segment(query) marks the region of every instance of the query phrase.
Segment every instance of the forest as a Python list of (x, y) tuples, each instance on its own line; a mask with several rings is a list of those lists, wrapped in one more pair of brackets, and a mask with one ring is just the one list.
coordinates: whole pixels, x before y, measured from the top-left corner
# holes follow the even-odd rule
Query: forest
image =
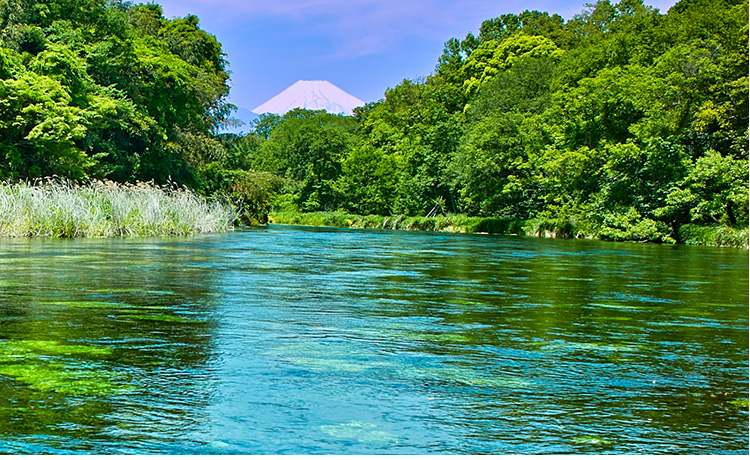
[(707, 231), (740, 233), (747, 247), (748, 200), (748, 0), (684, 0), (662, 13), (637, 0), (599, 0), (568, 21), (553, 13), (529, 11), (484, 20), (477, 35), (448, 39), (433, 74), (386, 89), (382, 99), (355, 110), (354, 117), (298, 109), (281, 116), (262, 114), (243, 135), (221, 134), (222, 127), (232, 124), (227, 57), (214, 36), (200, 29), (197, 16), (167, 19), (157, 4), (136, 5), (116, 0), (4, 0), (0, 6), (0, 177), (8, 182), (55, 176), (81, 182), (104, 179), (125, 183), (140, 181), (181, 184), (208, 196), (222, 196), (242, 207), (245, 222), (265, 223), (269, 213), (342, 212), (365, 216), (458, 216), (503, 219), (535, 228), (532, 233), (623, 241), (684, 242)]

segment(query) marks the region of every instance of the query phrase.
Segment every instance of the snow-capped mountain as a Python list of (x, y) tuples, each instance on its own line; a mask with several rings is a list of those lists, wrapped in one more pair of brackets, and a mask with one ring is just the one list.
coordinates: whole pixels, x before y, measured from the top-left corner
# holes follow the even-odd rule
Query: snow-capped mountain
[(353, 115), (353, 108), (365, 105), (363, 101), (349, 94), (327, 81), (310, 81), (300, 80), (271, 99), (251, 111), (258, 114), (267, 113), (282, 115), (295, 108), (302, 108), (312, 110), (325, 110), (329, 113), (336, 114)]

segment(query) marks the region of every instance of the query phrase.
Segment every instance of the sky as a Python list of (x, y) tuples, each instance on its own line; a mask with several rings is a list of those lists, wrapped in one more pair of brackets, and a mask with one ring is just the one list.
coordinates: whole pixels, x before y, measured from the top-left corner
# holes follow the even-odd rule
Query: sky
[[(583, 11), (586, 0), (149, 0), (162, 5), (165, 17), (183, 17), (189, 14), (197, 15), (202, 29), (216, 36), (227, 56), (231, 78), (230, 102), (241, 108), (251, 110), (300, 80), (326, 80), (365, 102), (377, 101), (383, 97), (386, 89), (397, 85), (405, 78), (412, 79), (429, 75), (433, 72), (447, 40), (453, 37), (463, 39), (469, 31), (476, 34), (483, 20), (509, 13), (517, 14), (527, 9), (559, 14), (567, 20)], [(665, 14), (677, 0), (644, 0)]]

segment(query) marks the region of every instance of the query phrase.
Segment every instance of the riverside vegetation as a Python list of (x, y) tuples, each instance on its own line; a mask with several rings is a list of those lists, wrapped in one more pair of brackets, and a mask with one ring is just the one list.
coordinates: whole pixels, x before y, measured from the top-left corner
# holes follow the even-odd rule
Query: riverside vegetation
[(233, 207), (220, 201), (209, 201), (185, 188), (159, 186), (152, 183), (120, 184), (109, 181), (98, 181), (82, 186), (78, 186), (57, 180), (51, 180), (37, 184), (21, 183), (0, 185), (0, 236), (87, 237), (177, 235), (222, 231), (227, 231), (232, 227), (237, 216)]
[(56, 175), (77, 181), (110, 180), (122, 183), (175, 181), (205, 196), (224, 197), (240, 208), (243, 222), (266, 223), (269, 213), (274, 222), (328, 222), (350, 225), (459, 230), (748, 247), (748, 2), (733, 0), (681, 0), (665, 14), (635, 0), (597, 1), (566, 22), (560, 15), (531, 11), (484, 20), (477, 35), (449, 39), (432, 75), (387, 88), (383, 99), (358, 108), (351, 117), (298, 109), (282, 116), (262, 114), (244, 135), (218, 134), (221, 127), (232, 122), (226, 58), (214, 36), (200, 30), (196, 16), (166, 20), (157, 4), (138, 5), (112, 0), (54, 0), (43, 4), (14, 0), (0, 4), (0, 136), (0, 178), (16, 181)]

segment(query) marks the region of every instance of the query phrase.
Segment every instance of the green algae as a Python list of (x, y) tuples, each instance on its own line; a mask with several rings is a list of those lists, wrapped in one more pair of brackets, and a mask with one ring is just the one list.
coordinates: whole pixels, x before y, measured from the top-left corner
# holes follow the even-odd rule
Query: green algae
[(28, 284), (14, 280), (0, 279), (0, 288), (11, 288), (27, 286)]
[(749, 406), (749, 402), (747, 398), (743, 399), (739, 399), (731, 401), (729, 401), (729, 404), (731, 404), (741, 408), (748, 408)]
[(459, 343), (461, 344), (474, 342), (473, 338), (461, 333), (451, 332), (445, 332), (443, 333), (407, 333), (401, 334), (401, 337), (408, 340), (416, 340), (437, 343)]
[(590, 352), (604, 354), (635, 353), (643, 350), (647, 347), (640, 345), (612, 343), (577, 342), (556, 340), (554, 341), (534, 341), (528, 342), (524, 345), (531, 348), (538, 349), (545, 352), (565, 353)]
[(480, 387), (513, 388), (522, 388), (533, 387), (534, 383), (520, 378), (509, 376), (500, 376), (484, 375), (472, 369), (452, 367), (423, 367), (419, 368), (405, 368), (398, 371), (399, 374), (409, 379), (434, 380), (469, 386)]
[(172, 291), (156, 290), (145, 289), (139, 288), (97, 288), (93, 289), (87, 289), (88, 292), (96, 293), (100, 294), (104, 293), (109, 294), (130, 294), (151, 295), (162, 296), (175, 295), (176, 293)]
[(333, 437), (345, 439), (354, 439), (360, 442), (367, 443), (381, 443), (386, 444), (398, 441), (398, 437), (390, 433), (376, 429), (376, 425), (369, 423), (357, 421), (352, 421), (333, 425), (324, 425), (318, 428), (322, 432)]
[(594, 303), (590, 303), (589, 306), (596, 307), (611, 309), (622, 310), (640, 310), (649, 307), (642, 305), (630, 305), (614, 304)]
[(112, 352), (111, 348), (85, 345), (65, 344), (56, 341), (46, 340), (9, 340), (0, 342), (0, 362), (10, 362), (38, 357), (42, 355), (65, 356), (75, 355), (96, 356), (109, 356)]
[(125, 375), (105, 370), (94, 369), (91, 359), (110, 356), (113, 351), (108, 347), (68, 344), (50, 340), (8, 340), (0, 342), (0, 375), (10, 377), (32, 389), (39, 391), (50, 391), (67, 395), (104, 395), (123, 391), (128, 387), (116, 382), (126, 377)]
[(124, 378), (125, 375), (107, 371), (82, 369), (53, 363), (30, 363), (28, 364), (12, 364), (0, 365), (0, 374), (11, 377), (35, 390), (42, 391), (50, 391), (66, 395), (85, 396), (98, 396), (124, 392), (130, 390), (132, 386), (117, 383), (116, 380)]
[(116, 309), (126, 307), (126, 305), (118, 302), (96, 301), (72, 300), (68, 300), (64, 301), (52, 301), (44, 302), (45, 305), (77, 308), (98, 309)]
[(150, 321), (172, 323), (201, 323), (205, 322), (201, 320), (166, 314), (151, 315), (137, 314), (125, 314), (123, 315), (118, 315), (118, 318), (123, 318), (146, 321)]
[(409, 341), (415, 341), (446, 344), (468, 344), (476, 342), (475, 338), (461, 331), (441, 332), (422, 332), (414, 331), (415, 327), (407, 325), (394, 325), (386, 329), (361, 329), (357, 332), (367, 336), (382, 337), (384, 336)]
[(608, 446), (613, 444), (613, 442), (600, 437), (594, 436), (584, 435), (586, 436), (578, 436), (573, 439), (573, 443), (577, 444), (592, 445)]

